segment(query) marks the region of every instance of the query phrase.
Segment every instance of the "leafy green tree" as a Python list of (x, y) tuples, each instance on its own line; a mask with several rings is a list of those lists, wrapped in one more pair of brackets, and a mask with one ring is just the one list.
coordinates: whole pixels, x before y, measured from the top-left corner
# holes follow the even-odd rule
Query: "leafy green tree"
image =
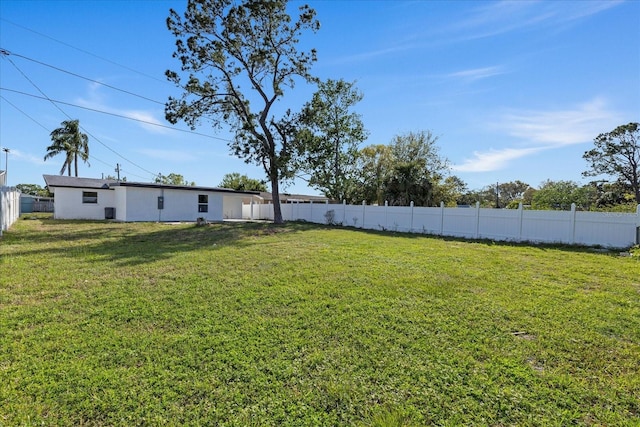
[(402, 162), (395, 165), (390, 176), (385, 183), (386, 199), (391, 206), (409, 206), (412, 201), (418, 206), (428, 206), (432, 200), (432, 184), (418, 161), (412, 161), (408, 162)]
[(365, 147), (358, 153), (357, 164), (359, 188), (361, 199), (369, 203), (376, 203), (380, 205), (386, 201), (391, 205), (407, 205), (412, 201), (419, 206), (431, 206), (441, 201), (434, 199), (434, 195), (445, 195), (446, 188), (442, 188), (445, 174), (448, 170), (448, 160), (440, 155), (437, 140), (429, 131), (421, 131), (395, 136), (389, 145), (376, 145)]
[(309, 175), (308, 181), (311, 186), (322, 191), (326, 197), (336, 200), (348, 200), (357, 186), (355, 179), (358, 145), (368, 137), (360, 116), (351, 110), (353, 106), (363, 99), (363, 95), (355, 87), (355, 83), (329, 79), (318, 84), (318, 90), (313, 96), (312, 100), (305, 105), (300, 116), (301, 129), (299, 137), (303, 142), (302, 165), (301, 169)]
[(39, 185), (35, 184), (16, 184), (16, 189), (23, 194), (31, 195), (35, 196), (44, 197), (50, 197), (51, 195), (48, 190), (49, 189), (44, 188)]
[(239, 173), (236, 172), (232, 173), (225, 174), (219, 186), (219, 187), (232, 189), (242, 191), (253, 191), (266, 192), (267, 190), (266, 186), (264, 181), (259, 180), (250, 178), (246, 175), (242, 175)]
[(595, 193), (593, 186), (581, 186), (573, 181), (556, 181), (546, 180), (533, 196), (532, 205), (533, 209), (549, 209), (568, 210), (574, 202), (578, 208), (588, 210), (590, 206)]
[(521, 200), (522, 202), (526, 190), (530, 188), (530, 185), (521, 181), (518, 180), (504, 183), (499, 183), (498, 186), (499, 203), (501, 207), (506, 207), (511, 204), (515, 203), (516, 207)]
[[(448, 168), (448, 160), (440, 155), (437, 143), (438, 138), (432, 135), (431, 131), (421, 131), (419, 132), (411, 132), (394, 137), (390, 146), (393, 158), (393, 170), (390, 176), (390, 180), (385, 183), (388, 187), (385, 193), (390, 204), (399, 205), (397, 204), (409, 205), (407, 201), (403, 200), (407, 195), (403, 189), (413, 189), (414, 203), (419, 206), (432, 206), (440, 202), (433, 199), (433, 188), (440, 185)], [(397, 185), (397, 178), (404, 180), (412, 180), (414, 183), (406, 182), (401, 185)], [(396, 190), (401, 191), (396, 194)]]
[(71, 176), (71, 168), (74, 164), (75, 176), (78, 177), (78, 157), (88, 164), (89, 153), (88, 140), (88, 136), (80, 131), (79, 120), (68, 120), (61, 123), (62, 127), (56, 129), (50, 133), (52, 144), (47, 149), (47, 153), (44, 158), (45, 161), (59, 154), (65, 154), (65, 160), (59, 174), (63, 175), (66, 169), (68, 171), (68, 175)]
[(531, 206), (533, 202), (533, 198), (535, 194), (538, 190), (532, 187), (530, 187), (523, 193), (522, 197), (522, 201), (523, 205), (527, 205)]
[(385, 200), (385, 184), (389, 180), (394, 164), (393, 154), (390, 146), (379, 144), (365, 147), (359, 151), (356, 161), (358, 173), (358, 185), (351, 198), (353, 200), (346, 200), (352, 203), (358, 203), (364, 201), (369, 204), (374, 204), (383, 205)]
[(468, 191), (467, 184), (460, 178), (454, 175), (446, 177), (439, 185), (434, 186), (433, 191), (433, 198), (435, 202), (442, 201), (448, 206), (455, 206), (461, 204), (469, 204), (464, 201), (464, 196)]
[(193, 128), (204, 118), (209, 119), (215, 127), (230, 126), (235, 135), (230, 147), (234, 154), (249, 163), (254, 163), (263, 167), (270, 182), (274, 206), (274, 222), (283, 223), (279, 194), (280, 181), (294, 177), (295, 170), (292, 163), (295, 146), (296, 127), (291, 112), (275, 103), (284, 99), (285, 90), (293, 88), (296, 79), (313, 81), (309, 71), (316, 58), (315, 48), (307, 52), (298, 50), (299, 38), (305, 30), (316, 31), (319, 27), (315, 11), (307, 5), (300, 6), (298, 18), (294, 23), (286, 10), (287, 0), (189, 0), (183, 18), (173, 8), (167, 20), (168, 27), (177, 40), (174, 56), (181, 61), (181, 72), (188, 72), (188, 76), (181, 76), (178, 72), (167, 70), (166, 77), (184, 90), (180, 98), (169, 97), (165, 111), (166, 119), (172, 123), (183, 120)]
[(184, 179), (183, 175), (174, 173), (171, 173), (167, 175), (160, 174), (155, 178), (155, 182), (158, 183), (167, 185), (190, 186), (196, 186), (195, 182), (189, 182)]
[(628, 124), (619, 126), (612, 131), (598, 135), (594, 140), (594, 148), (584, 153), (583, 158), (590, 164), (590, 170), (583, 172), (583, 176), (593, 176), (606, 175), (614, 177), (620, 182), (629, 186), (635, 198), (636, 203), (640, 203), (640, 123), (633, 122)]
[(469, 205), (474, 205), (479, 202), (481, 207), (486, 208), (491, 208), (496, 206), (496, 189), (495, 185), (491, 186), (487, 186), (480, 189), (472, 190), (467, 192), (462, 195), (460, 204)]

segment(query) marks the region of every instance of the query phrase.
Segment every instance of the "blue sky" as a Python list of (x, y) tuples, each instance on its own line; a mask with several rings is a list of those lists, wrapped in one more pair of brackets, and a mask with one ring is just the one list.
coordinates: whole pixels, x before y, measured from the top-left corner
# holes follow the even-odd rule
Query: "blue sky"
[[(592, 146), (593, 138), (627, 122), (640, 121), (640, 1), (447, 1), (309, 1), (322, 25), (318, 33), (305, 35), (301, 43), (318, 50), (318, 61), (311, 70), (317, 77), (355, 81), (365, 98), (354, 108), (362, 117), (370, 137), (363, 145), (389, 143), (395, 135), (427, 129), (437, 136), (441, 153), (452, 163), (452, 171), (474, 190), (498, 182), (520, 180), (536, 187), (545, 179), (588, 182), (580, 176), (587, 166), (581, 155)], [(164, 121), (163, 102), (180, 92), (164, 79), (164, 71), (180, 67), (172, 55), (175, 41), (164, 25), (170, 7), (182, 11), (186, 1), (4, 1), (0, 2), (0, 47), (11, 54), (0, 57), (0, 146), (9, 148), (8, 165), (9, 184), (30, 183), (44, 185), (42, 174), (58, 174), (63, 157), (42, 161), (51, 138), (48, 134), (65, 120), (78, 118), (90, 142), (90, 165), (80, 164), (81, 177), (113, 176), (117, 162), (129, 181), (152, 181), (154, 174), (175, 172), (202, 186), (217, 186), (225, 173), (238, 172), (262, 179), (264, 171), (230, 155), (224, 140), (230, 138), (226, 130), (217, 131), (204, 123), (192, 134), (184, 124), (173, 126)], [(314, 89), (300, 85), (286, 95), (286, 105), (296, 109), (309, 99)], [(300, 181), (289, 187), (288, 192), (318, 193)], [(125, 116), (168, 127), (162, 127), (120, 117)], [(56, 104), (26, 94), (64, 102)], [(5, 153), (1, 154), (0, 168), (5, 169)]]

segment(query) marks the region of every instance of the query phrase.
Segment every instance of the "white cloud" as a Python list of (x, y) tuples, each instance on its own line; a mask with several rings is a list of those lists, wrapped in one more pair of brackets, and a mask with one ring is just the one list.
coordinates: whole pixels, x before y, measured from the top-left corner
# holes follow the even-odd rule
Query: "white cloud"
[(501, 115), (499, 119), (488, 126), (504, 135), (501, 139), (510, 139), (516, 138), (520, 141), (517, 146), (498, 149), (490, 149), (486, 151), (474, 151), (472, 158), (465, 159), (461, 164), (452, 166), (453, 170), (463, 172), (485, 172), (498, 170), (506, 168), (511, 161), (543, 151), (551, 150), (569, 145), (591, 142), (598, 134), (616, 127), (623, 118), (614, 111), (608, 108), (607, 104), (604, 100), (597, 98), (593, 100), (570, 109), (542, 111), (528, 110), (512, 110)]
[(471, 69), (451, 73), (445, 76), (449, 78), (460, 79), (470, 82), (491, 77), (505, 73), (504, 69), (499, 66), (490, 66), (492, 67), (487, 67)]
[(589, 102), (579, 105), (572, 109), (546, 111), (524, 110), (508, 112), (501, 117), (499, 121), (493, 124), (494, 128), (504, 131), (509, 135), (523, 140), (531, 144), (553, 146), (557, 147), (566, 145), (590, 142), (600, 133), (616, 126), (621, 119), (619, 115), (608, 108), (606, 102), (602, 99), (597, 98)]
[(104, 113), (113, 115), (126, 117), (138, 122), (140, 126), (149, 131), (155, 133), (167, 133), (169, 130), (166, 124), (157, 118), (153, 111), (145, 110), (130, 110), (114, 108), (107, 105), (100, 91), (101, 85), (92, 82), (89, 86), (89, 91), (85, 97), (76, 98), (75, 102), (82, 107)]
[(156, 118), (150, 111), (135, 110), (125, 111), (118, 113), (124, 116), (129, 117), (134, 120), (138, 121), (142, 127), (152, 132), (156, 133), (160, 133), (164, 134), (170, 130), (166, 128), (167, 125)]
[(594, 1), (574, 2), (508, 1), (504, 0), (491, 3), (486, 3), (474, 10), (470, 16), (459, 21), (446, 29), (449, 34), (459, 34), (460, 39), (475, 39), (495, 36), (515, 31), (528, 30), (537, 27), (551, 27), (556, 28), (580, 19), (586, 18), (621, 4), (622, 0), (608, 1)]
[(487, 172), (502, 169), (507, 166), (510, 161), (536, 153), (544, 149), (541, 147), (535, 147), (533, 148), (508, 148), (497, 150), (492, 149), (487, 152), (473, 152), (473, 158), (465, 160), (462, 164), (452, 166), (452, 170), (462, 172)]
[[(15, 149), (10, 149), (8, 157), (9, 167), (11, 167), (11, 161), (12, 157), (18, 160), (26, 161), (27, 162), (38, 165), (45, 165), (44, 157), (37, 157), (31, 154), (27, 153), (23, 153), (22, 151)], [(2, 160), (3, 166), (6, 156), (4, 152), (0, 154), (2, 156)]]

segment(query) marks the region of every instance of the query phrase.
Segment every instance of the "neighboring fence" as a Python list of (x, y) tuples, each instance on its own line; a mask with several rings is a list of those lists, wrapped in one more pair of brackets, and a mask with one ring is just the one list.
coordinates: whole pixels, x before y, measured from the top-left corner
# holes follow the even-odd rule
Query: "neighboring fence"
[[(433, 207), (403, 207), (313, 203), (294, 203), (281, 205), (284, 220), (301, 220), (317, 223), (332, 223), (359, 228), (430, 234), (475, 239), (487, 239), (507, 241), (525, 241), (541, 243), (557, 243), (620, 248), (630, 247), (640, 242), (640, 204), (635, 213), (585, 212), (576, 211), (574, 204), (571, 211), (545, 211), (513, 209), (457, 208)], [(273, 204), (245, 204), (243, 208), (243, 219), (273, 219)]]
[(3, 231), (7, 230), (18, 218), (20, 213), (20, 193), (13, 187), (0, 187), (0, 236), (2, 236)]
[(53, 198), (35, 196), (31, 195), (21, 194), (20, 199), (20, 212), (21, 214), (37, 212), (54, 212), (54, 205)]

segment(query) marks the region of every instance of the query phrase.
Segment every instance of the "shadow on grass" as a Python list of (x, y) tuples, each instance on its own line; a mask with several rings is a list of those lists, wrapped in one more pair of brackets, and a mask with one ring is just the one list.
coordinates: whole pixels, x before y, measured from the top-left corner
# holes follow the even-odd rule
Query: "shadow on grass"
[(314, 224), (290, 223), (279, 225), (263, 222), (234, 222), (214, 223), (203, 226), (187, 223), (176, 224), (168, 223), (124, 223), (104, 221), (56, 220), (49, 218), (35, 218), (33, 224), (25, 224), (5, 234), (4, 243), (19, 246), (11, 252), (16, 255), (36, 254), (44, 256), (51, 254), (73, 257), (80, 256), (109, 261), (120, 266), (141, 264), (169, 258), (178, 253), (201, 250), (205, 248), (215, 250), (231, 245), (239, 247), (258, 244), (260, 237), (301, 232), (314, 228)]
[(310, 230), (331, 229), (360, 234), (364, 233), (384, 237), (408, 239), (435, 239), (446, 241), (509, 247), (533, 247), (540, 250), (551, 249), (570, 252), (595, 253), (610, 255), (617, 252), (581, 246), (524, 243), (487, 240), (472, 240), (454, 237), (415, 233), (375, 230), (301, 222), (290, 222), (280, 225), (263, 222), (233, 222), (215, 223), (200, 227), (193, 224), (124, 223), (104, 221), (55, 220), (51, 218), (35, 218), (32, 224), (23, 224), (13, 232), (5, 234), (5, 242), (19, 245), (12, 253), (17, 254), (53, 254), (73, 257), (80, 256), (109, 261), (119, 266), (136, 265), (170, 258), (176, 254), (205, 249), (214, 251), (229, 245), (240, 247), (260, 244), (260, 238), (285, 233), (303, 233)]
[(350, 230), (355, 232), (381, 236), (414, 239), (436, 239), (441, 241), (480, 244), (490, 246), (513, 247), (526, 247), (535, 248), (541, 250), (547, 250), (551, 249), (556, 250), (575, 253), (593, 253), (605, 255), (613, 255), (618, 256), (621, 250), (627, 248), (609, 248), (598, 246), (575, 245), (564, 243), (541, 243), (529, 241), (518, 241), (483, 239), (476, 239), (452, 236), (445, 236), (436, 234), (417, 232), (404, 232), (389, 230), (363, 229), (358, 227), (334, 225), (312, 224), (317, 227), (344, 230)]

